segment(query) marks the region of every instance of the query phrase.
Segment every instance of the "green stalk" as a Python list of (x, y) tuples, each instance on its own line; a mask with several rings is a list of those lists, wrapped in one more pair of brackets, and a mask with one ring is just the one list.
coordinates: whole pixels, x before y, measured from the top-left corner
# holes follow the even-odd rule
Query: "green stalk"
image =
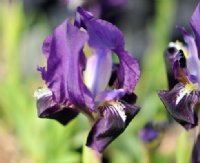
[(90, 148), (84, 145), (83, 146), (83, 150), (82, 161), (83, 163), (87, 163), (91, 162), (92, 163), (102, 163), (102, 154), (94, 150), (93, 150)]
[[(83, 163), (90, 163), (88, 162), (97, 163), (102, 163), (102, 156), (104, 156), (100, 153), (90, 148), (85, 145), (86, 143), (86, 138), (83, 144), (82, 160)], [(88, 120), (90, 124), (91, 128), (94, 124), (95, 122), (94, 118), (95, 119), (93, 116), (89, 117), (88, 115)]]

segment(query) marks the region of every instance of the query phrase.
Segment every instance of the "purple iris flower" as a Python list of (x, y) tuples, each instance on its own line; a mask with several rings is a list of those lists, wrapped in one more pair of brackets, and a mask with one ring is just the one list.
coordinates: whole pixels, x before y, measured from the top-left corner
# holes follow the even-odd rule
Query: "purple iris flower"
[(200, 60), (200, 2), (194, 12), (190, 20), (190, 24), (194, 33), (195, 38), (191, 36), (183, 27), (179, 28), (182, 33), (184, 38), (185, 44), (178, 42), (171, 42), (166, 52), (166, 56), (165, 56), (167, 65), (168, 75), (168, 79), (172, 81), (169, 83), (170, 91), (159, 91), (158, 94), (160, 98), (164, 104), (166, 108), (173, 118), (182, 125), (185, 129), (189, 129), (194, 127), (198, 124), (197, 109), (197, 105), (200, 101)]
[[(135, 106), (136, 97), (133, 91), (140, 77), (140, 71), (138, 61), (128, 52), (124, 48), (124, 38), (122, 33), (117, 27), (106, 21), (99, 19), (95, 19), (91, 13), (78, 6), (74, 23), (67, 19), (53, 31), (53, 33), (46, 38), (43, 45), (43, 52), (47, 60), (47, 66), (38, 68), (44, 81), (46, 82), (47, 88), (38, 89), (35, 93), (37, 101), (38, 114), (40, 118), (47, 118), (54, 119), (65, 125), (74, 118), (81, 112), (87, 115), (94, 124), (88, 136), (86, 145), (99, 152), (103, 152), (107, 145), (110, 143), (123, 132), (130, 122), (139, 111), (139, 107)], [(117, 55), (119, 59), (119, 64), (113, 64), (112, 59), (112, 55)], [(86, 53), (90, 50), (91, 54)]]
[(150, 143), (159, 138), (160, 138), (161, 134), (165, 131), (168, 126), (168, 123), (166, 122), (160, 122), (154, 123), (151, 121), (149, 122), (147, 122), (144, 127), (140, 130), (139, 135), (140, 139), (144, 142), (146, 143)]
[(154, 126), (152, 122), (148, 122), (144, 127), (144, 128), (140, 130), (139, 135), (140, 139), (145, 142), (147, 142), (147, 143), (152, 141), (158, 138), (159, 135)]

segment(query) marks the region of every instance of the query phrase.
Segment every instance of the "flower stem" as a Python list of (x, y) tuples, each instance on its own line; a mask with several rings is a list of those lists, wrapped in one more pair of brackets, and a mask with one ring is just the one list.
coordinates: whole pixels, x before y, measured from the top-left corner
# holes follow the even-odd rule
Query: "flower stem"
[(83, 148), (82, 162), (85, 163), (90, 163), (88, 162), (97, 163), (102, 163), (102, 154), (94, 150), (93, 150), (90, 148), (84, 145)]

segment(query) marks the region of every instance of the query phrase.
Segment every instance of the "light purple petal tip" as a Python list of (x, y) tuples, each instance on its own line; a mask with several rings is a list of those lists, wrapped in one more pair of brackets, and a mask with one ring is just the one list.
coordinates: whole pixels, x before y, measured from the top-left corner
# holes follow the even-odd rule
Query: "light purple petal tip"
[(111, 51), (107, 49), (95, 49), (94, 54), (93, 54), (88, 58), (87, 63), (86, 69), (84, 75), (85, 83), (89, 89), (90, 89), (94, 96), (105, 90), (108, 84), (109, 80), (111, 76), (112, 68), (112, 58)]
[(194, 12), (193, 13), (193, 14), (190, 20), (190, 24), (192, 28), (195, 35), (195, 40), (198, 52), (198, 56), (200, 60), (200, 4), (199, 2)]
[(112, 90), (106, 90), (100, 93), (96, 96), (95, 101), (108, 101), (115, 100), (119, 99), (125, 95), (125, 91), (122, 89), (114, 89)]

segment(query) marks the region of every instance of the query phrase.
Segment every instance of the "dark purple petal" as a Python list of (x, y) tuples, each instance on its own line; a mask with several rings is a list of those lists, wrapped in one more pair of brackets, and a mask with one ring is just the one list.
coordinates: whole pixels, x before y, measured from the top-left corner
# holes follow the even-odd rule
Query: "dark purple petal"
[(132, 93), (140, 77), (140, 70), (138, 61), (132, 56), (128, 52), (124, 51), (117, 51), (116, 53), (118, 54), (120, 62), (120, 66), (118, 72), (118, 78), (117, 76), (118, 81), (117, 84), (118, 84), (117, 88), (123, 88), (126, 92), (131, 93)]
[(132, 104), (136, 103), (137, 98), (136, 94), (132, 93), (130, 94), (126, 94), (120, 99), (122, 100), (129, 104)]
[(166, 67), (168, 81), (168, 85), (169, 89), (171, 89), (178, 83), (177, 79), (175, 79), (173, 70), (172, 68), (174, 63), (175, 57), (177, 53), (177, 49), (174, 47), (168, 47), (165, 52), (164, 54)]
[(119, 68), (119, 64), (114, 64), (113, 63), (111, 76), (109, 82), (109, 86), (112, 86), (110, 87), (114, 86), (117, 78), (117, 73)]
[(195, 143), (194, 146), (192, 153), (192, 159), (191, 163), (200, 163), (200, 134), (199, 134)]
[(77, 10), (77, 18), (76, 22), (80, 22), (77, 24), (81, 24), (83, 28), (84, 28), (87, 30), (89, 37), (89, 45), (94, 48), (101, 49), (112, 49), (110, 50), (119, 49), (124, 49), (124, 38), (122, 33), (117, 27), (106, 21), (100, 19), (96, 19), (96, 21), (92, 16), (92, 14), (79, 7)]
[(190, 20), (190, 24), (192, 28), (195, 35), (195, 40), (198, 52), (198, 56), (200, 59), (200, 3), (199, 3), (196, 8)]
[(112, 104), (99, 108), (101, 112), (101, 115), (92, 128), (87, 139), (87, 141), (86, 145), (99, 152), (103, 152), (106, 147), (117, 137), (124, 131), (130, 122), (138, 112), (139, 108), (133, 105), (130, 105), (125, 102), (119, 101), (121, 102), (116, 102)]
[(173, 118), (184, 127), (186, 128), (184, 129), (189, 129), (194, 127), (197, 125), (198, 121), (197, 115), (196, 114), (194, 110), (197, 103), (198, 103), (198, 99), (199, 93), (195, 91), (191, 91), (184, 87), (184, 85), (179, 83), (173, 89), (169, 91), (159, 91), (158, 94), (160, 98), (164, 104), (166, 108)]
[(52, 35), (48, 37), (44, 42), (43, 50), (47, 59), (47, 71), (43, 68), (39, 68), (42, 74), (43, 79), (45, 80), (48, 87), (53, 93), (56, 103), (62, 104), (68, 101), (78, 106), (84, 107), (86, 106), (89, 108), (94, 109), (93, 97), (82, 81), (82, 74), (81, 76), (82, 70), (81, 63), (82, 49), (84, 45), (88, 38), (87, 34), (81, 31), (75, 26), (71, 25), (69, 21), (65, 21), (59, 26), (55, 29)]
[(45, 95), (37, 99), (37, 103), (38, 115), (40, 118), (45, 118), (52, 119), (56, 120), (62, 124), (65, 125), (77, 116), (79, 112), (75, 109), (74, 108), (62, 107), (59, 105), (55, 104), (55, 103), (52, 99), (52, 95), (48, 94), (49, 95)]
[(185, 83), (189, 83), (189, 79), (188, 78), (189, 74), (190, 74), (188, 69), (187, 67), (187, 63), (186, 58), (184, 54), (183, 50), (179, 50), (176, 55), (173, 66), (173, 70), (175, 78), (176, 79), (180, 82)]
[(155, 128), (152, 122), (148, 122), (150, 123), (147, 123), (143, 129), (139, 132), (140, 139), (143, 141), (148, 143), (158, 138), (159, 137), (159, 133), (158, 132)]

